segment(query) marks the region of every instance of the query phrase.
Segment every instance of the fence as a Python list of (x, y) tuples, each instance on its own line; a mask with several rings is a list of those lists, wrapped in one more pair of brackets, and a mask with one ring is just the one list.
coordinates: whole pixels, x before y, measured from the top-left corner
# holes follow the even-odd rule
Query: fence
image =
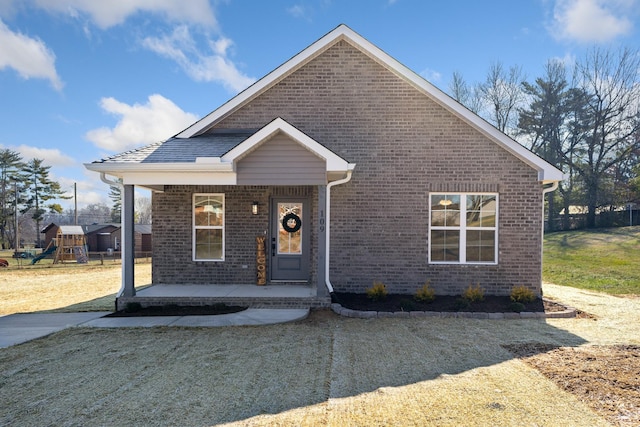
[[(640, 210), (628, 210), (624, 211), (604, 211), (596, 215), (596, 228), (618, 227), (627, 226), (640, 225)], [(566, 219), (564, 215), (553, 219), (553, 231), (564, 231), (581, 229), (586, 228), (587, 222), (587, 214), (571, 214)], [(545, 219), (545, 232), (550, 230), (548, 219)], [(568, 223), (568, 228), (565, 228), (565, 223)]]

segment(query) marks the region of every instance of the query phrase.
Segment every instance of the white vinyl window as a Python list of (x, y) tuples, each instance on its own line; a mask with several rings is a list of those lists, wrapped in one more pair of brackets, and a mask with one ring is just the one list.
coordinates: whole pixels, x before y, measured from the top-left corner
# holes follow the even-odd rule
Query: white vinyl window
[(224, 261), (224, 234), (225, 213), (224, 194), (194, 194), (193, 199), (193, 261)]
[(497, 264), (498, 244), (497, 216), (498, 212), (498, 195), (489, 193), (431, 193), (430, 197), (429, 244), (429, 263), (471, 264)]

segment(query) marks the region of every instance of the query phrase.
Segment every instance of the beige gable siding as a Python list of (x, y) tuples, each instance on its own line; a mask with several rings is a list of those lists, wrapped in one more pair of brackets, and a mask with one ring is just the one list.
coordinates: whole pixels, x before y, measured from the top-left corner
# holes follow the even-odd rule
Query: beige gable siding
[(327, 183), (325, 161), (318, 157), (284, 134), (279, 133), (248, 154), (238, 162), (237, 170), (238, 176), (238, 185), (321, 185)]

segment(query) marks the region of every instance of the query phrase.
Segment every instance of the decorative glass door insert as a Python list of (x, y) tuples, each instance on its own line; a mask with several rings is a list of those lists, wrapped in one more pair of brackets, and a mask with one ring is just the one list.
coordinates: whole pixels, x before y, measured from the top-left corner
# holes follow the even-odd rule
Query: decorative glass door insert
[(278, 224), (278, 241), (277, 252), (279, 255), (284, 254), (302, 254), (302, 226), (303, 208), (302, 203), (281, 202), (277, 204), (278, 213), (279, 219)]

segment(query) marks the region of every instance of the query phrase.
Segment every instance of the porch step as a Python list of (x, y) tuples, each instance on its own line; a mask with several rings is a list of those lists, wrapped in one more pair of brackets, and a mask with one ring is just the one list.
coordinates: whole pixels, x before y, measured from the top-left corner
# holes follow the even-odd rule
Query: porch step
[(329, 296), (318, 296), (316, 288), (306, 285), (271, 285), (267, 286), (245, 285), (182, 285), (158, 284), (141, 289), (132, 297), (119, 297), (116, 301), (116, 310), (123, 310), (129, 302), (139, 303), (142, 307), (170, 305), (191, 306), (198, 306), (220, 304), (243, 306), (251, 308), (297, 308), (304, 309), (326, 307), (330, 306), (331, 301)]
[(128, 303), (139, 303), (142, 307), (171, 305), (188, 306), (203, 306), (208, 305), (223, 304), (231, 306), (240, 306), (254, 308), (302, 309), (319, 308), (325, 308), (330, 307), (331, 303), (330, 297), (252, 297), (245, 296), (239, 297), (203, 297), (181, 296), (142, 296), (138, 295), (133, 297), (120, 297), (116, 299), (116, 310), (123, 310)]

